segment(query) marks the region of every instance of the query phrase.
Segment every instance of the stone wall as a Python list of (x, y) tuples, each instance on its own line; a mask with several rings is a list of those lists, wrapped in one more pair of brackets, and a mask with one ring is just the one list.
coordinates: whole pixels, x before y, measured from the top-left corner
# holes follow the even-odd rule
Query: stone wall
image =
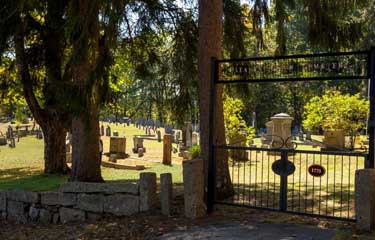
[(70, 182), (60, 187), (59, 191), (51, 192), (32, 192), (21, 190), (14, 190), (0, 191), (0, 217), (8, 220), (23, 223), (31, 222), (50, 223), (63, 223), (79, 221), (92, 221), (97, 220), (105, 215), (127, 216), (155, 208), (156, 194), (156, 173), (142, 173), (139, 181), (132, 183), (98, 183)]

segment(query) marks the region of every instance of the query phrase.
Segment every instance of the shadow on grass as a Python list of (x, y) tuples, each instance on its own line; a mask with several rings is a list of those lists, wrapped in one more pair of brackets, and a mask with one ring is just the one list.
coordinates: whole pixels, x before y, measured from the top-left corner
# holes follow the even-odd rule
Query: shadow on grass
[(52, 175), (44, 174), (42, 171), (30, 168), (12, 168), (8, 169), (0, 170), (0, 189), (22, 189), (32, 191), (46, 191), (55, 190), (59, 188), (61, 184), (67, 182), (67, 175)]
[[(327, 186), (321, 186), (307, 185), (300, 189), (289, 186), (288, 190), (287, 205), (288, 211), (311, 214), (354, 219), (354, 210), (355, 194), (353, 185), (345, 185), (338, 187), (334, 184), (330, 184)], [(273, 182), (262, 182), (264, 183), (250, 184), (242, 184), (234, 183), (235, 196), (221, 201), (224, 202), (246, 206), (250, 206), (277, 209), (279, 208), (280, 186), (278, 183), (274, 184)]]

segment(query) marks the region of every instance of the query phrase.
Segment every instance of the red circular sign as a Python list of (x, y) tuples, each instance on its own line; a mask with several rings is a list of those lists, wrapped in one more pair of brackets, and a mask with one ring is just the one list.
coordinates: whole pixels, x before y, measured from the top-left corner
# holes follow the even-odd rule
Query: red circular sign
[(315, 177), (320, 177), (324, 175), (326, 171), (324, 167), (320, 165), (316, 164), (312, 165), (308, 168), (308, 172), (311, 173), (309, 174)]

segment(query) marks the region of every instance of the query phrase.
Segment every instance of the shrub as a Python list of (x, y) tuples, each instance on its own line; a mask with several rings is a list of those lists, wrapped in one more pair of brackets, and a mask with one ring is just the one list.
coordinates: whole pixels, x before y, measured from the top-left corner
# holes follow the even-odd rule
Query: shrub
[(369, 106), (369, 101), (363, 98), (358, 94), (355, 95), (343, 94), (337, 91), (326, 91), (322, 97), (313, 97), (305, 107), (305, 118), (302, 125), (307, 129), (314, 132), (322, 130), (342, 130), (351, 137), (351, 147), (354, 147), (355, 138), (361, 130), (365, 128)]
[(252, 126), (247, 126), (246, 122), (241, 115), (244, 108), (244, 104), (240, 99), (232, 98), (224, 94), (223, 111), (224, 109), (224, 120), (225, 130), (227, 142), (231, 142), (231, 140), (237, 138), (238, 135), (246, 136), (246, 142), (247, 144), (251, 142), (255, 135), (255, 130)]
[(199, 145), (195, 145), (191, 147), (190, 146), (189, 150), (188, 150), (191, 155), (192, 160), (193, 159), (196, 158), (200, 156), (200, 147)]

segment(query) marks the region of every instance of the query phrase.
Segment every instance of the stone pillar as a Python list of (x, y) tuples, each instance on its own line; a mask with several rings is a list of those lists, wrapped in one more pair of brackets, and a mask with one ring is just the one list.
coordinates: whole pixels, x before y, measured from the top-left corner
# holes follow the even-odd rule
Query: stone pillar
[(361, 169), (356, 171), (355, 180), (355, 207), (357, 222), (357, 229), (365, 231), (371, 231), (375, 229), (375, 169)]
[(171, 211), (173, 199), (173, 192), (172, 177), (171, 173), (164, 173), (160, 175), (160, 186), (161, 190), (160, 197), (162, 214), (165, 215), (169, 216), (171, 215)]
[(165, 134), (163, 138), (163, 161), (162, 163), (166, 165), (171, 165), (172, 161), (172, 136), (169, 134)]
[(195, 159), (183, 161), (183, 174), (184, 196), (184, 204), (185, 216), (192, 219), (198, 218), (204, 216), (206, 212), (206, 208), (204, 202), (204, 175), (203, 160), (200, 158), (195, 158)]
[(144, 172), (140, 174), (140, 181), (139, 185), (140, 189), (140, 210), (141, 212), (148, 211), (152, 209), (156, 206), (157, 200), (157, 196), (156, 192), (157, 188), (156, 179), (156, 173), (150, 172)]

